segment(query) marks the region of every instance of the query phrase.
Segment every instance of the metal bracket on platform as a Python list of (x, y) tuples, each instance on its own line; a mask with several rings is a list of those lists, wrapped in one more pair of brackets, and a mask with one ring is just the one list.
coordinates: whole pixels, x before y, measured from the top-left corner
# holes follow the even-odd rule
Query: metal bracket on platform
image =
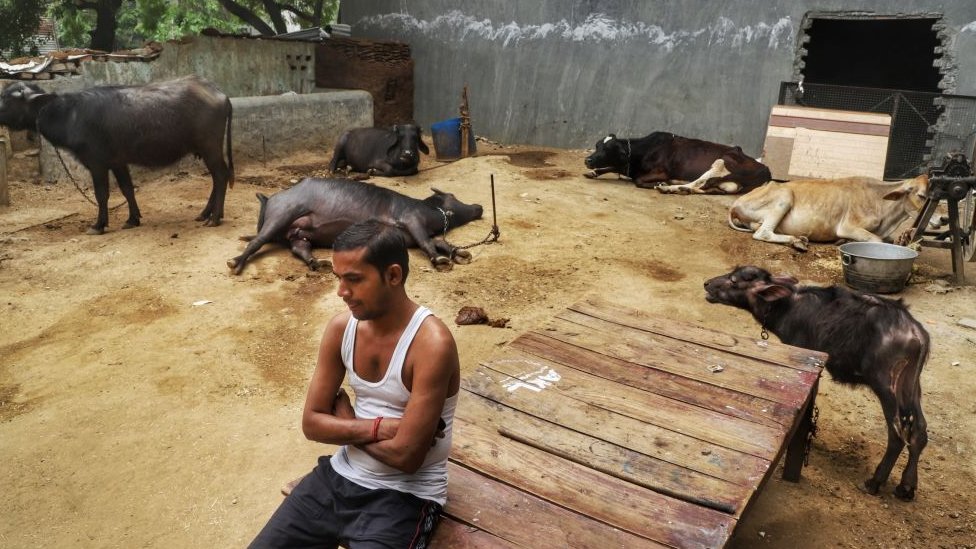
[[(919, 242), (922, 247), (933, 247), (951, 250), (953, 271), (957, 285), (965, 283), (964, 262), (976, 259), (976, 178), (965, 155), (960, 152), (947, 155), (942, 167), (929, 170), (929, 183), (926, 200), (910, 230), (908, 243)], [(947, 215), (943, 217), (948, 223), (948, 230), (929, 230), (929, 222), (942, 201), (946, 201)]]

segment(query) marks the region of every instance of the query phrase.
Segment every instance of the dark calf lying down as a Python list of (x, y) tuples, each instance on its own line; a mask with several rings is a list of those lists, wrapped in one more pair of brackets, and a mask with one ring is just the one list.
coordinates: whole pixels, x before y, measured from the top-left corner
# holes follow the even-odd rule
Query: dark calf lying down
[(314, 271), (322, 267), (332, 269), (329, 261), (316, 259), (312, 254), (313, 247), (331, 247), (335, 237), (352, 224), (371, 219), (377, 219), (402, 228), (409, 246), (422, 248), (437, 270), (449, 270), (453, 262), (461, 264), (471, 262), (471, 253), (444, 240), (448, 230), (481, 218), (483, 211), (481, 205), (461, 203), (453, 194), (433, 189), (433, 194), (422, 201), (388, 189), (353, 180), (306, 178), (294, 186), (268, 197), (258, 193), (261, 204), (256, 235), (241, 237), (249, 242), (242, 254), (226, 262), (235, 274), (240, 274), (250, 257), (265, 244), (273, 242), (289, 245), (294, 255), (300, 258)]
[(827, 287), (799, 286), (796, 279), (786, 276), (775, 276), (756, 266), (744, 266), (705, 282), (706, 298), (710, 303), (721, 303), (749, 311), (757, 321), (787, 344), (829, 353), (826, 368), (834, 380), (846, 384), (869, 386), (880, 400), (888, 430), (887, 448), (872, 477), (863, 482), (867, 491), (874, 495), (886, 481), (904, 446), (908, 445), (909, 459), (894, 494), (902, 500), (913, 500), (916, 489), (919, 457), (927, 443), (926, 425), (921, 406), (920, 375), (929, 353), (929, 335), (920, 323), (913, 318), (901, 300), (892, 300), (835, 286)]

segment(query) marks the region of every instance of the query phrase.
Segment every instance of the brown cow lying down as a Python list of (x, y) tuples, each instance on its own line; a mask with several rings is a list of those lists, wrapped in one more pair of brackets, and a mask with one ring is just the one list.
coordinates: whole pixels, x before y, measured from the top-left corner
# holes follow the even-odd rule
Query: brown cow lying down
[(655, 188), (664, 193), (733, 194), (755, 188), (771, 180), (770, 170), (765, 165), (745, 154), (740, 147), (687, 138), (666, 132), (654, 132), (642, 138), (617, 138), (614, 133), (596, 142), (593, 153), (585, 159), (585, 165), (591, 170), (583, 175), (589, 178), (595, 178), (606, 173), (616, 173), (632, 179), (638, 188)]
[(924, 203), (928, 186), (928, 175), (922, 175), (913, 179), (894, 182), (886, 182), (866, 177), (815, 180), (799, 180), (760, 187), (737, 199), (730, 208), (728, 220), (731, 229), (754, 233), (753, 239), (789, 245), (806, 252), (808, 242), (835, 242), (839, 240), (868, 241), (891, 241), (894, 233), (904, 221), (917, 213)]

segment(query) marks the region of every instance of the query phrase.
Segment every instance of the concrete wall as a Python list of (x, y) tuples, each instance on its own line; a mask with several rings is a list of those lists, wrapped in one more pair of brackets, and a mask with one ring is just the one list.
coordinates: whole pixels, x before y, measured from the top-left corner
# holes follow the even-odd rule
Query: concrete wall
[(148, 62), (88, 62), (82, 64), (82, 77), (77, 85), (81, 87), (105, 84), (129, 85), (169, 79), (194, 73), (214, 81), (222, 91), (232, 97), (274, 95), (289, 92), (308, 93), (313, 90), (315, 81), (314, 66), (315, 44), (310, 42), (220, 37), (196, 36), (166, 43), (158, 58)]
[(333, 90), (328, 92), (307, 94), (290, 94), (277, 96), (233, 98), (232, 102), (234, 109), (233, 135), (235, 162), (250, 159), (264, 161), (303, 151), (319, 151), (327, 161), (331, 156), (332, 146), (343, 131), (353, 127), (371, 127), (373, 123), (373, 102), (369, 93), (361, 90)]
[(635, 0), (540, 0), (532, 3), (503, 0), (430, 0), (420, 3), (385, 0), (361, 0), (343, 4), (343, 22), (351, 24), (356, 37), (402, 41), (410, 44), (415, 62), (415, 119), (424, 125), (456, 115), (463, 84), (468, 84), (474, 132), (497, 141), (569, 147), (592, 147), (596, 140), (610, 131), (632, 138), (658, 129), (741, 146), (749, 153), (759, 155), (771, 106), (776, 103), (780, 82), (794, 79), (798, 38), (806, 14), (812, 10), (886, 14), (932, 14), (943, 16), (951, 45), (947, 54), (953, 67), (950, 93), (976, 95), (976, 0), (919, 1), (911, 0), (740, 0), (728, 2), (650, 2)]

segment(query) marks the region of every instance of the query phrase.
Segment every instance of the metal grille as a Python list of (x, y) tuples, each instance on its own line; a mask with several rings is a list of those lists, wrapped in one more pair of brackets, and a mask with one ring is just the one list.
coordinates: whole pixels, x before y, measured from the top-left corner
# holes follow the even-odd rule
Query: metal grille
[(801, 94), (796, 82), (783, 82), (780, 91), (779, 104), (889, 114), (892, 118), (892, 122), (884, 173), (885, 179), (902, 179), (918, 175), (927, 169), (936, 135), (934, 129), (944, 108), (935, 101), (943, 96), (937, 93), (805, 83)]
[(931, 144), (932, 163), (939, 166), (947, 154), (954, 152), (963, 152), (971, 161), (976, 159), (976, 97), (955, 95), (944, 95), (935, 100), (935, 104), (944, 110), (935, 131)]

